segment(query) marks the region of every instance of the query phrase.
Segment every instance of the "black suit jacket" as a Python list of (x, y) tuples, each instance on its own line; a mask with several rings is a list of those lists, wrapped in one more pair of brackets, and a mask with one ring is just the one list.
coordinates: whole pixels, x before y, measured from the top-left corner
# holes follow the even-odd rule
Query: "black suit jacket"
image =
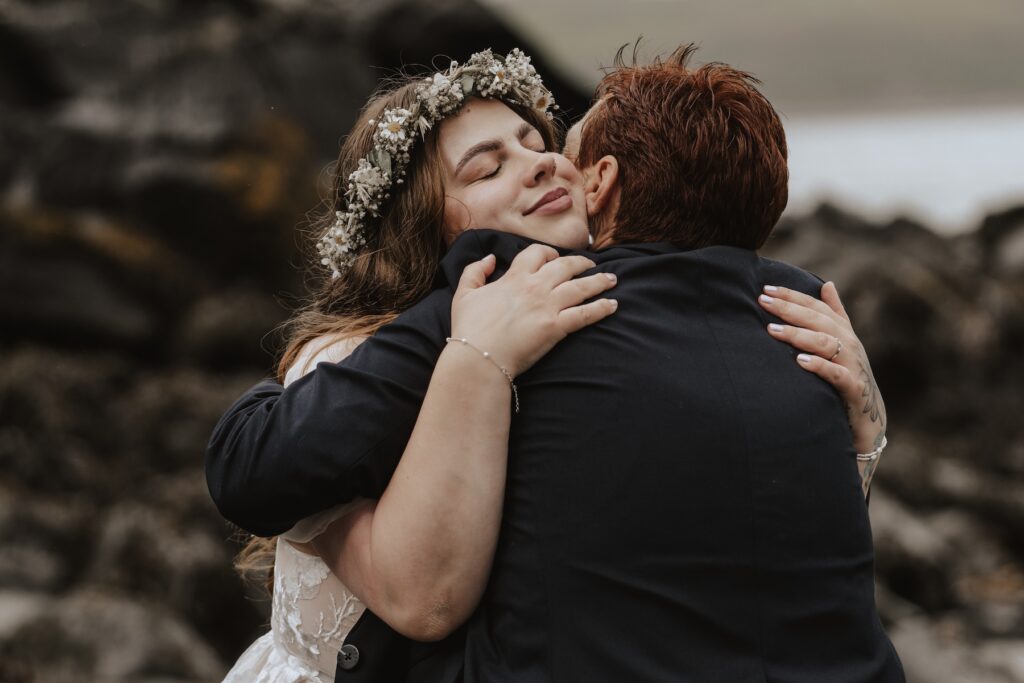
[[(566, 339), (517, 381), (523, 411), (513, 419), (504, 519), (492, 576), (483, 601), (465, 629), (466, 681), (625, 680), (851, 682), (903, 680), (898, 660), (879, 622), (873, 599), (873, 556), (869, 525), (843, 405), (832, 388), (795, 365), (795, 350), (769, 337), (764, 328), (771, 319), (755, 301), (764, 283), (782, 285), (817, 295), (821, 281), (803, 271), (733, 247), (715, 247), (685, 252), (663, 243), (612, 247), (593, 256), (598, 269), (619, 274), (617, 314)], [(274, 384), (257, 385), (224, 416), (211, 441), (207, 466), (211, 493), (226, 517), (255, 533), (277, 533), (311, 513), (358, 496), (379, 496), (404, 448), (449, 326), (451, 293), (464, 265), (492, 251), (505, 264), (529, 241), (489, 231), (473, 231), (460, 238), (444, 262), (448, 282), (337, 365), (324, 364), (284, 392)]]

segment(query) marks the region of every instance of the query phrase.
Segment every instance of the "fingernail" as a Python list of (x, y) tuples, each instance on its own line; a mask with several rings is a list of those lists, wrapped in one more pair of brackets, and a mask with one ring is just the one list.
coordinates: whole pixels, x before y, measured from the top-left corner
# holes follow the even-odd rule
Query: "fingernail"
[(774, 303), (775, 299), (767, 295), (763, 294), (758, 298), (761, 302), (766, 304), (770, 304)]
[(778, 288), (778, 287), (771, 285), (765, 285), (764, 287), (764, 291), (772, 293), (777, 292)]
[(807, 354), (798, 354), (797, 359), (800, 362), (805, 364), (810, 362), (813, 358)]
[(482, 261), (485, 261), (492, 260), (495, 258), (494, 254), (489, 254), (483, 258)]
[(782, 332), (784, 328), (781, 324), (772, 323), (767, 327), (773, 332)]
[(609, 281), (614, 282), (618, 281), (617, 280), (617, 276), (615, 274), (611, 273), (605, 273), (605, 275)]
[(610, 299), (612, 310), (613, 311), (617, 310), (618, 306), (618, 301), (614, 299)]

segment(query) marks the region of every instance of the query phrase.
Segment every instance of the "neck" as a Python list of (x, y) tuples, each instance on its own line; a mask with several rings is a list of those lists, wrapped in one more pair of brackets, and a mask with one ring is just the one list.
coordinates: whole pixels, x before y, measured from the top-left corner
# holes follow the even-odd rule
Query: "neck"
[(593, 242), (590, 248), (596, 250), (606, 248), (615, 244), (615, 229), (614, 221), (610, 219), (606, 213), (601, 213), (591, 217), (591, 233), (593, 237)]

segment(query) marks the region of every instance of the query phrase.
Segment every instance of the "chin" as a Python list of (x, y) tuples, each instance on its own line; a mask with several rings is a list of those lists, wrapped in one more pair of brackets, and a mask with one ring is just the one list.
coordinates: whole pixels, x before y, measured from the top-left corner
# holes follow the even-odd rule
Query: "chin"
[(588, 229), (585, 227), (575, 232), (567, 247), (572, 249), (583, 250), (587, 249), (591, 243), (590, 234)]
[(589, 246), (589, 232), (586, 226), (579, 226), (569, 223), (569, 224), (558, 226), (554, 229), (547, 232), (547, 238), (542, 240), (554, 246), (563, 248), (576, 250), (585, 249)]
[(574, 244), (572, 244), (569, 248), (576, 250), (587, 250), (590, 245), (589, 235), (585, 235), (581, 240), (577, 240)]

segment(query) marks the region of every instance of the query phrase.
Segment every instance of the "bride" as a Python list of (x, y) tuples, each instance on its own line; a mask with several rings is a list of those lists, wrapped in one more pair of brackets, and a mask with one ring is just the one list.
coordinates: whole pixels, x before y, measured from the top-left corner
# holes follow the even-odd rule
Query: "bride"
[[(452, 339), (439, 358), (414, 432), (380, 501), (356, 500), (303, 521), (276, 539), (254, 540), (243, 554), (243, 565), (274, 552), (272, 628), (241, 656), (225, 681), (333, 681), (336, 673), (360, 670), (362, 680), (394, 680), (410, 667), (408, 644), (392, 632), (393, 657), (374, 652), (373, 675), (346, 636), (377, 618), (414, 641), (436, 641), (448, 635), (472, 612), (485, 586), (500, 524), (511, 401), (516, 401), (514, 379), (567, 335), (615, 313), (615, 300), (600, 296), (615, 286), (614, 278), (601, 274), (581, 277), (594, 263), (580, 255), (561, 257), (551, 248), (536, 244), (522, 251), (504, 276), (487, 285), (495, 266), (492, 256), (466, 267), (451, 309)], [(516, 50), (503, 59), (486, 51), (429, 78), (411, 78), (391, 85), (370, 100), (340, 150), (333, 201), (318, 244), (321, 266), (327, 266), (314, 302), (292, 320), (290, 340), (278, 370), (285, 386), (299, 380), (322, 362), (339, 363), (368, 336), (431, 293), (444, 250), (464, 231), (486, 226), (569, 249), (587, 248), (589, 215), (594, 209), (575, 166), (555, 150), (556, 132), (550, 118), (551, 98), (525, 55)], [(789, 323), (805, 319), (808, 308), (824, 311), (842, 328), (841, 344), (857, 343), (834, 288), (827, 284), (822, 294), (828, 306), (781, 292), (774, 297), (791, 299), (781, 317)], [(859, 442), (878, 425), (865, 419), (851, 423)], [(220, 424), (211, 441), (211, 454), (230, 436)], [(790, 343), (814, 354), (805, 336), (789, 334)], [(217, 480), (208, 463), (212, 491)], [(861, 470), (867, 487), (871, 471)]]

